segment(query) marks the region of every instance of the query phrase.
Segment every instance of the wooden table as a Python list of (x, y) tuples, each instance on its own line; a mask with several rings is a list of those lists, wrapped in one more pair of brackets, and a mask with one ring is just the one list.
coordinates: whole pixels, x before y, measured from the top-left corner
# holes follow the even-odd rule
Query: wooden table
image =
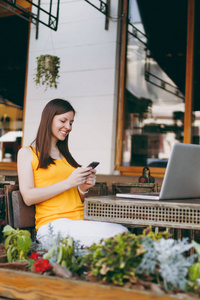
[(115, 196), (112, 195), (108, 196), (94, 196), (85, 199), (84, 219), (87, 220), (103, 221), (123, 224), (128, 225), (138, 225), (147, 226), (151, 225), (157, 227), (166, 227), (186, 229), (200, 229), (200, 199), (174, 200), (164, 200), (160, 201), (146, 200), (132, 200), (124, 198), (118, 198)]

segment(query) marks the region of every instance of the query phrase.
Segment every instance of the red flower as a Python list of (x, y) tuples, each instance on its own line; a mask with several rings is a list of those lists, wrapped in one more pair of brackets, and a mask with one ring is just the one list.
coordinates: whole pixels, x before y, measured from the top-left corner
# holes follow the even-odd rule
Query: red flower
[(32, 264), (35, 266), (35, 270), (37, 273), (44, 272), (48, 270), (51, 270), (52, 268), (52, 267), (48, 260), (46, 259), (42, 259), (42, 258), (40, 259), (34, 263)]
[(33, 252), (29, 257), (34, 260), (37, 261), (40, 255), (39, 253), (35, 252)]

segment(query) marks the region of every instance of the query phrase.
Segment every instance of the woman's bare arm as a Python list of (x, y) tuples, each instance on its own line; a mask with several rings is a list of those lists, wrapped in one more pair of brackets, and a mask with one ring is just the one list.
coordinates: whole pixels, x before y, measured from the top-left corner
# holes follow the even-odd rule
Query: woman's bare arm
[(34, 183), (33, 171), (32, 166), (32, 153), (28, 146), (20, 149), (18, 153), (17, 164), (20, 191), (25, 202), (29, 206), (35, 204), (40, 203), (49, 199), (71, 188), (82, 184), (84, 179), (89, 176), (90, 176), (91, 172), (91, 168), (76, 168), (68, 178), (64, 180), (49, 186), (40, 188), (35, 188)]

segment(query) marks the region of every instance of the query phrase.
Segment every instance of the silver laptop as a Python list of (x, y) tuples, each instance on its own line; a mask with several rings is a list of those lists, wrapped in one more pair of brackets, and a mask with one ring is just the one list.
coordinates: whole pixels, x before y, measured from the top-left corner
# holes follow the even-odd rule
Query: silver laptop
[(146, 193), (142, 193), (116, 194), (117, 197), (136, 199), (157, 200), (170, 200), (183, 199), (200, 198), (200, 145), (189, 144), (181, 143), (174, 143), (170, 157), (167, 166), (165, 174), (161, 188), (160, 194), (156, 195), (153, 193), (148, 194)]

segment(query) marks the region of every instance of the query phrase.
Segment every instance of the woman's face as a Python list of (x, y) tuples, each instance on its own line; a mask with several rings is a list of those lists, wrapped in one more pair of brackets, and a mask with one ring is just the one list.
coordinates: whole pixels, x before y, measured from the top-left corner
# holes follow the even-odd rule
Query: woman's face
[(72, 129), (72, 125), (74, 121), (74, 112), (72, 111), (70, 111), (63, 114), (57, 115), (54, 116), (52, 123), (52, 135), (55, 140), (59, 140), (64, 141), (66, 137)]

